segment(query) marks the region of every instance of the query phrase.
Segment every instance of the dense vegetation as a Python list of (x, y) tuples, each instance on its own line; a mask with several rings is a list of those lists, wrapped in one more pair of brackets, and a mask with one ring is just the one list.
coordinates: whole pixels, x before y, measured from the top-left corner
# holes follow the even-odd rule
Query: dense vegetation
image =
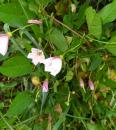
[(0, 130), (116, 130), (116, 54), (116, 0), (0, 0)]

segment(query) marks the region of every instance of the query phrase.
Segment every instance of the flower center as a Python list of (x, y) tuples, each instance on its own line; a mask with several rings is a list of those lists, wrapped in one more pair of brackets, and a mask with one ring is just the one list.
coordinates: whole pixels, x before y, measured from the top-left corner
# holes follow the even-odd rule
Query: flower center
[(37, 55), (41, 56), (42, 55), (42, 51), (38, 51), (37, 54)]

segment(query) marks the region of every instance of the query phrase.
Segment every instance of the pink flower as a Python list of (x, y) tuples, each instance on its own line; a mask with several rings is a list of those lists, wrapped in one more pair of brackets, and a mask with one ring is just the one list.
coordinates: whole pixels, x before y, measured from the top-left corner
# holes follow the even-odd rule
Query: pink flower
[(7, 34), (0, 34), (0, 54), (2, 54), (4, 56), (7, 52), (8, 48), (8, 44), (10, 36)]
[(80, 87), (83, 88), (84, 87), (84, 83), (83, 79), (80, 78), (79, 83), (80, 81)]
[(94, 83), (90, 80), (89, 79), (88, 84), (91, 90), (94, 90)]
[(45, 67), (45, 71), (52, 73), (50, 74), (54, 76), (55, 76), (60, 72), (62, 65), (62, 61), (60, 57), (51, 57), (46, 59), (45, 59), (44, 63)]
[(48, 80), (45, 80), (43, 83), (42, 88), (42, 92), (48, 92)]
[(42, 23), (42, 21), (40, 20), (35, 20), (31, 19), (33, 20), (27, 20), (29, 21), (26, 23), (35, 24), (41, 25)]
[(44, 63), (45, 57), (42, 50), (34, 48), (32, 48), (31, 51), (32, 52), (28, 54), (27, 58), (32, 59), (32, 63), (35, 65), (37, 65), (39, 63)]

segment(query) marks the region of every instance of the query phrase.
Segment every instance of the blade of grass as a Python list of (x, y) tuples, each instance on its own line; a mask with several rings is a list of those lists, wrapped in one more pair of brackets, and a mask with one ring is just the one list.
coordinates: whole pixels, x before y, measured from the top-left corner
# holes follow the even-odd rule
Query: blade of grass
[(2, 119), (6, 125), (10, 130), (14, 130), (12, 127), (7, 121), (4, 117), (0, 111), (0, 115)]
[[(73, 108), (75, 111), (77, 115), (79, 115), (80, 118), (80, 114), (77, 110), (74, 104), (72, 104)], [(87, 130), (86, 124), (81, 117), (80, 120), (84, 126), (86, 130)], [(79, 119), (79, 118), (78, 117), (78, 119)]]
[(60, 115), (59, 119), (53, 127), (53, 129), (51, 130), (58, 130), (58, 129), (65, 120), (67, 118), (65, 118), (67, 113), (69, 109), (69, 106), (65, 111), (65, 112)]
[(67, 117), (76, 118), (74, 119), (78, 119), (81, 120), (79, 119), (84, 120), (89, 120), (89, 118), (81, 117), (75, 116), (68, 114), (66, 114)]
[(116, 130), (116, 127), (114, 122), (111, 118), (110, 116), (109, 118), (110, 122), (114, 128)]
[(16, 124), (15, 127), (17, 127), (24, 124), (28, 123), (36, 119), (39, 115), (40, 114), (33, 116), (30, 118), (28, 118), (28, 119)]
[[(27, 20), (31, 18), (29, 16), (23, 5), (23, 1), (22, 0), (18, 0), (19, 3), (22, 9)], [(39, 33), (37, 29), (38, 28), (31, 27), (36, 37), (38, 37), (38, 33)]]
[(30, 39), (37, 48), (40, 48), (40, 46), (39, 46), (37, 41), (36, 43), (36, 40), (34, 38), (28, 31), (25, 30), (23, 31), (26, 36)]
[(10, 39), (12, 43), (16, 45), (17, 49), (26, 57), (26, 53), (24, 51), (19, 45), (20, 44), (17, 44), (15, 39), (13, 38)]

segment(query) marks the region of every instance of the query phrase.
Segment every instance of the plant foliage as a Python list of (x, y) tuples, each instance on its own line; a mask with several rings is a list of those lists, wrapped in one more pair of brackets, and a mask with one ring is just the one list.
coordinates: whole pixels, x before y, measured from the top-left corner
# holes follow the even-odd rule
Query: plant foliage
[[(116, 130), (116, 30), (116, 0), (77, 0), (79, 1), (73, 0), (0, 0), (0, 68), (0, 130), (78, 130)], [(7, 53), (3, 56), (1, 53), (4, 46), (7, 45)], [(9, 45), (7, 42), (6, 37), (9, 41)], [(47, 84), (43, 84), (45, 80)], [(31, 22), (27, 21), (31, 19)]]

